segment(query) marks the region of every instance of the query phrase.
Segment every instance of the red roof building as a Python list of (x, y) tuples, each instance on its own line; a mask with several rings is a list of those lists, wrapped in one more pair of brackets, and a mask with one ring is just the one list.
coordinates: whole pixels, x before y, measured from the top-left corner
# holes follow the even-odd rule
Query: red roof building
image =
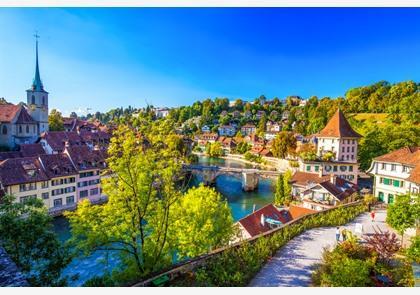
[(287, 210), (280, 210), (276, 208), (273, 204), (269, 204), (252, 213), (241, 219), (237, 223), (241, 231), (241, 239), (248, 239), (260, 234), (264, 233), (270, 230), (288, 222), (292, 219), (290, 215)]

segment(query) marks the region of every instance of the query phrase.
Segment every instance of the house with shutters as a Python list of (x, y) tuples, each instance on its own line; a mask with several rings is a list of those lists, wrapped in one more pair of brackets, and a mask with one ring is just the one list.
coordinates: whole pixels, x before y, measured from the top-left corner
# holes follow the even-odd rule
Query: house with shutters
[(302, 172), (326, 175), (332, 174), (336, 176), (357, 184), (358, 174), (358, 164), (357, 160), (358, 142), (361, 137), (362, 136), (352, 129), (349, 123), (340, 109), (338, 109), (323, 129), (319, 133), (314, 135), (317, 139), (317, 159), (311, 161), (300, 159), (299, 162), (299, 170)]
[(374, 176), (374, 181), (373, 194), (381, 201), (389, 204), (393, 203), (398, 195), (407, 193), (416, 194), (420, 193), (420, 147), (405, 147), (375, 158), (374, 157), (371, 166), (367, 172)]

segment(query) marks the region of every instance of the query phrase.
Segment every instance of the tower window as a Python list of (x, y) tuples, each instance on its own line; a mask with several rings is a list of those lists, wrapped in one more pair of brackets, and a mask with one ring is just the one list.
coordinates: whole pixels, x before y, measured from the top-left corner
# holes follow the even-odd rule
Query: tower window
[(29, 127), (30, 126), (26, 125), (26, 133), (29, 133)]
[(32, 95), (31, 100), (32, 100), (32, 104), (35, 104), (35, 97), (36, 96)]
[(46, 104), (45, 101), (45, 97), (43, 95), (42, 100), (42, 104), (45, 105)]
[(7, 126), (5, 125), (3, 125), (2, 130), (2, 134), (6, 135), (7, 133)]
[(19, 126), (19, 133), (22, 133), (22, 126)]

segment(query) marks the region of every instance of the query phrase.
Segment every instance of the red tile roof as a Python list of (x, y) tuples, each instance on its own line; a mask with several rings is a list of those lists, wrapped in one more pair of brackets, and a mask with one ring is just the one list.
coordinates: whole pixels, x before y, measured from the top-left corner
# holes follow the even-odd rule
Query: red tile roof
[(0, 104), (0, 122), (10, 122), (14, 119), (18, 112), (21, 107), (22, 106), (10, 104)]
[(417, 164), (415, 168), (410, 172), (410, 176), (407, 179), (407, 180), (417, 184), (420, 184), (420, 163), (418, 164)]
[(292, 219), (296, 219), (302, 216), (316, 212), (316, 210), (313, 210), (306, 208), (294, 205), (290, 205), (288, 209), (290, 216), (291, 214)]
[(305, 186), (311, 183), (320, 183), (324, 181), (328, 180), (331, 178), (329, 176), (325, 176), (319, 177), (319, 175), (317, 174), (297, 171), (292, 177), (291, 181), (290, 182), (297, 185), (301, 186)]
[(71, 159), (74, 164), (77, 171), (82, 171), (96, 169), (101, 169), (105, 168), (105, 160), (101, 151), (97, 150), (92, 151), (86, 146), (69, 146), (66, 150)]
[(252, 237), (257, 235), (268, 231), (272, 229), (266, 221), (264, 227), (261, 223), (261, 217), (262, 213), (265, 217), (280, 221), (283, 223), (288, 223), (291, 219), (289, 213), (285, 210), (279, 211), (274, 205), (270, 204), (257, 210), (251, 214), (243, 218), (238, 221)]
[(344, 137), (357, 138), (361, 137), (361, 135), (354, 131), (351, 127), (344, 115), (342, 111), (339, 108), (329, 121), (326, 126), (322, 129), (318, 135), (318, 137)]
[(60, 177), (72, 175), (76, 175), (78, 173), (69, 158), (66, 154), (61, 153), (59, 154), (51, 154), (47, 155), (45, 154), (39, 156), (45, 170), (46, 175), (50, 178)]
[(16, 123), (23, 124), (34, 124), (37, 122), (30, 116), (25, 108), (21, 106), (21, 110), (17, 119)]
[(405, 147), (375, 158), (374, 161), (386, 162), (397, 163), (409, 166), (414, 167), (411, 171), (408, 179), (406, 180), (419, 184), (420, 182), (420, 147), (419, 146), (415, 147)]
[(388, 162), (399, 163), (412, 166), (416, 166), (416, 165), (420, 164), (420, 147), (405, 147), (400, 149), (399, 149), (384, 155), (374, 158), (374, 160), (384, 162)]
[(21, 157), (34, 157), (40, 155), (45, 154), (45, 151), (40, 143), (35, 143), (37, 144), (21, 144), (20, 147), (20, 151)]
[(48, 178), (44, 171), (40, 162), (36, 157), (28, 157), (26, 158), (20, 158), (8, 159), (0, 163), (0, 180), (3, 186), (7, 186), (11, 185), (27, 183), (43, 181), (47, 181)]
[(41, 137), (47, 141), (48, 145), (50, 145), (53, 150), (59, 152), (63, 152), (64, 148), (67, 141), (71, 146), (76, 145), (82, 145), (82, 139), (76, 131), (49, 131), (42, 134)]
[(7, 160), (5, 159), (19, 158), (21, 157), (21, 153), (18, 151), (10, 151), (8, 152), (0, 152), (0, 161)]

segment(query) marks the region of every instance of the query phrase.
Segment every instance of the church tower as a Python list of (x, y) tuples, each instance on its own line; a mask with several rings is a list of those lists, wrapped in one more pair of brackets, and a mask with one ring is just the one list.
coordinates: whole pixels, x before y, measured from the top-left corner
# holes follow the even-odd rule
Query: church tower
[(34, 120), (38, 122), (38, 135), (49, 130), (48, 121), (48, 92), (44, 90), (44, 87), (41, 80), (40, 75), (38, 57), (38, 40), (39, 36), (37, 34), (35, 35), (36, 41), (36, 61), (35, 76), (32, 83), (31, 88), (27, 90), (27, 99), (28, 111), (31, 116)]

